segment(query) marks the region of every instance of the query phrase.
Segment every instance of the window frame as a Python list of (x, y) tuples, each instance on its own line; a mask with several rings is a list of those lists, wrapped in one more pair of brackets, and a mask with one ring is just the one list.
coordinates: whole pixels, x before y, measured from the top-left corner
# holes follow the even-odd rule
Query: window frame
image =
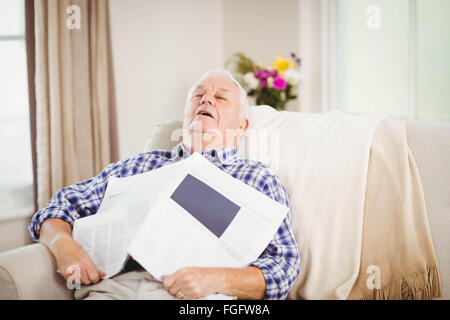
[[(311, 21), (316, 20), (320, 21), (319, 37), (311, 32), (307, 33), (303, 32), (300, 43), (300, 47), (309, 46), (320, 48), (319, 57), (320, 55), (320, 72), (319, 77), (306, 73), (306, 81), (312, 84), (308, 86), (316, 86), (320, 87), (321, 97), (314, 104), (320, 105), (320, 111), (325, 112), (335, 110), (345, 111), (338, 107), (336, 97), (337, 84), (336, 83), (337, 66), (336, 61), (336, 25), (337, 21), (336, 16), (337, 0), (319, 0), (319, 9), (315, 9), (311, 6), (310, 2), (315, 0), (300, 0), (300, 6), (311, 9), (311, 15), (306, 19), (302, 19), (302, 15), (299, 15), (300, 21), (300, 30), (311, 30)], [(418, 116), (417, 95), (417, 29), (417, 0), (409, 0), (409, 23), (408, 46), (408, 94), (407, 98), (408, 104), (408, 116), (404, 117), (394, 116), (389, 116), (395, 119), (424, 123), (437, 124), (450, 124), (450, 119), (443, 118), (439, 119), (431, 117)], [(300, 105), (311, 105), (312, 95), (308, 87), (306, 91), (307, 100)], [(317, 34), (317, 29), (313, 31)], [(320, 81), (315, 80), (320, 77)], [(319, 110), (311, 110), (317, 112)], [(317, 61), (315, 65), (317, 68)]]
[(38, 210), (37, 193), (37, 164), (36, 141), (36, 101), (35, 78), (35, 24), (34, 7), (35, 0), (25, 0), (25, 34), (27, 62), (28, 80), (29, 113), (30, 119), (30, 132), (32, 160), (33, 182), (33, 211)]
[(33, 182), (28, 185), (14, 187), (0, 188), (0, 221), (7, 221), (13, 219), (28, 217), (37, 210), (36, 180), (36, 144), (35, 140), (36, 136), (36, 108), (34, 76), (35, 74), (35, 55), (34, 18), (34, 0), (22, 0), (24, 3), (24, 8), (25, 26), (23, 34), (16, 34), (0, 36), (0, 42), (5, 41), (15, 41), (19, 40), (25, 42), (25, 46), (27, 63), (27, 80), (29, 103), (29, 116), (32, 162)]

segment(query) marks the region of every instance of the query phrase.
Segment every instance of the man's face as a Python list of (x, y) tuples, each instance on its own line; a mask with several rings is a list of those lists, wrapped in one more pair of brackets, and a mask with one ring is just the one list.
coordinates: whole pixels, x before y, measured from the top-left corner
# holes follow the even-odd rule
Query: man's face
[(192, 95), (188, 101), (185, 110), (185, 114), (183, 127), (188, 130), (191, 135), (194, 133), (202, 135), (206, 133), (213, 136), (216, 141), (215, 145), (222, 143), (224, 146), (229, 144), (225, 140), (228, 135), (237, 133), (239, 129), (245, 131), (248, 125), (247, 119), (240, 119), (240, 110), (239, 91), (237, 86), (230, 80), (219, 77), (206, 78), (195, 87)]

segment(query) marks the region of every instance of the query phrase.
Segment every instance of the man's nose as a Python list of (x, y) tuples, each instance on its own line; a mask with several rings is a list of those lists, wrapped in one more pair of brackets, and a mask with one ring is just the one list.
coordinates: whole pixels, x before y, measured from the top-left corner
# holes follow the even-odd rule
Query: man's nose
[(214, 103), (214, 98), (213, 96), (209, 94), (205, 94), (205, 96), (204, 94), (201, 100), (201, 104), (207, 103), (211, 105), (215, 104)]

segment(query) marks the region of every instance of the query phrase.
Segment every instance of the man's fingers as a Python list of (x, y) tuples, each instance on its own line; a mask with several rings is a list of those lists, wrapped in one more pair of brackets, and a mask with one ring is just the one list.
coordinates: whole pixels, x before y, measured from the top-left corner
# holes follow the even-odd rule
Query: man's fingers
[(99, 282), (99, 271), (95, 268), (91, 267), (86, 270), (90, 280), (92, 283), (96, 283)]
[(180, 287), (176, 280), (168, 290), (169, 290), (169, 291), (172, 295), (176, 295), (176, 294), (180, 289)]
[(192, 287), (192, 281), (188, 281), (186, 277), (187, 276), (184, 270), (179, 270), (173, 274), (162, 277), (163, 285), (167, 291), (178, 299), (192, 299), (197, 298), (198, 294), (198, 290)]
[(180, 291), (181, 287), (180, 285), (176, 280), (168, 290), (170, 294), (171, 293), (174, 296), (179, 299), (182, 297), (178, 296), (177, 297), (177, 293)]
[(173, 284), (175, 280), (175, 279), (174, 275), (164, 275), (163, 277), (162, 275), (162, 281), (164, 286), (168, 291), (170, 288)]
[(61, 271), (61, 275), (68, 281), (70, 277), (70, 281), (80, 282), (85, 285), (99, 282), (101, 277), (102, 278), (106, 276), (106, 274), (98, 269), (86, 251), (75, 242), (71, 241), (65, 246), (61, 252), (59, 252), (57, 257), (58, 266)]
[(107, 275), (103, 272), (99, 271), (95, 268), (79, 268), (78, 266), (78, 271), (73, 270), (73, 271), (68, 269), (67, 274), (63, 275), (66, 280), (67, 280), (71, 277), (75, 281), (85, 285), (89, 285), (93, 283), (98, 283), (101, 279)]
[(178, 298), (181, 298), (176, 296), (178, 292), (180, 289), (180, 285), (177, 280), (177, 278), (174, 273), (171, 275), (167, 275), (162, 277), (163, 284), (166, 290), (171, 294)]
[(100, 278), (105, 276), (107, 274), (105, 274), (99, 270), (90, 257), (87, 254), (85, 255), (84, 264), (87, 275), (92, 283), (98, 283), (100, 280)]
[(87, 273), (85, 270), (82, 270), (81, 273), (81, 280), (82, 284), (87, 285), (91, 284), (91, 282)]

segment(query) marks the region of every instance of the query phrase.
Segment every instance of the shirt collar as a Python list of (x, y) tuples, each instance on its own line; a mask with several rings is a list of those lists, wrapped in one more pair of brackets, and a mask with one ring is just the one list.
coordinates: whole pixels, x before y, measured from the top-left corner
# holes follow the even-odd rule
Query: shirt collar
[[(236, 147), (225, 147), (227, 148), (210, 149), (199, 153), (206, 158), (211, 159), (218, 161), (223, 164), (230, 164), (238, 160), (239, 156), (238, 155), (238, 151)], [(172, 158), (176, 158), (178, 160), (187, 158), (192, 154), (187, 150), (181, 141), (172, 151)]]

